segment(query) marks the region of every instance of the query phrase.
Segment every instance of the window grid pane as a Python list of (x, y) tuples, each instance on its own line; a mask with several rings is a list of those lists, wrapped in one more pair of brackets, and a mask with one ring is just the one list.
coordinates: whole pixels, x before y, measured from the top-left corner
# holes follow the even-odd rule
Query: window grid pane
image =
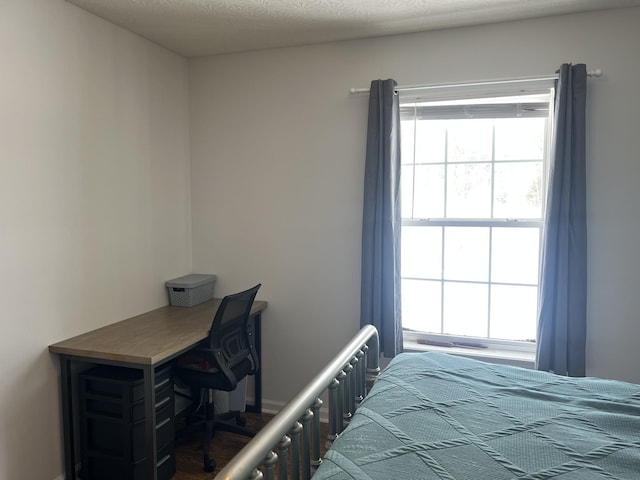
[[(527, 341), (535, 340), (535, 329), (537, 305), (539, 245), (542, 226), (542, 206), (544, 186), (544, 149), (547, 118), (508, 119), (420, 120), (402, 123), (413, 127), (411, 134), (413, 162), (403, 154), (403, 164), (411, 169), (411, 181), (403, 179), (402, 186), (409, 185), (410, 195), (403, 191), (402, 202), (410, 202), (410, 208), (403, 204), (403, 218), (418, 220), (403, 227), (402, 266), (402, 304), (404, 328), (438, 334)], [(521, 320), (513, 320), (521, 309)], [(519, 142), (525, 146), (518, 150)]]
[[(537, 303), (537, 287), (538, 258), (523, 258), (519, 250), (537, 250), (541, 234), (541, 227), (430, 227), (404, 226), (402, 239), (403, 323), (404, 328), (432, 333), (527, 341), (535, 337), (535, 315), (532, 324), (531, 313), (535, 314)], [(522, 318), (522, 329), (506, 326), (504, 303), (523, 306), (522, 310), (531, 314)], [(506, 278), (505, 272), (510, 270), (504, 266), (516, 262), (515, 277)], [(510, 288), (512, 292), (529, 291), (526, 297), (504, 295)], [(411, 284), (429, 284), (430, 296)], [(442, 295), (441, 299), (434, 293), (436, 284)], [(439, 311), (440, 321), (435, 322), (435, 309)], [(476, 268), (464, 269), (470, 263), (476, 262)], [(481, 303), (479, 292), (484, 292), (486, 299)], [(526, 302), (513, 301), (514, 298), (526, 298)], [(480, 255), (478, 250), (487, 250), (487, 256)], [(519, 332), (510, 338), (505, 332)], [(482, 265), (483, 259), (487, 259), (489, 265)], [(470, 319), (476, 319), (477, 324), (470, 323)], [(497, 292), (503, 296), (494, 298)], [(516, 248), (510, 250), (508, 244)], [(459, 297), (466, 293), (472, 295)], [(404, 289), (412, 288), (411, 292)]]
[(486, 337), (488, 329), (488, 287), (486, 283), (443, 282), (443, 304), (442, 308), (443, 322), (443, 334), (478, 337)]

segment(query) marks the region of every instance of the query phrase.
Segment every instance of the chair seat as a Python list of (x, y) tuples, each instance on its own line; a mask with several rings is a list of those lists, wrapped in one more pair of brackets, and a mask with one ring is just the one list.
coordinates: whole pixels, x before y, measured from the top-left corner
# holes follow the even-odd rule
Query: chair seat
[[(202, 362), (194, 361), (195, 362), (184, 363), (180, 362), (175, 365), (174, 373), (182, 383), (201, 388), (226, 391), (234, 390), (235, 386), (230, 381), (222, 372), (214, 367), (208, 368), (201, 368), (208, 365)], [(232, 368), (231, 369), (236, 379), (241, 379), (248, 375), (252, 369), (251, 361), (247, 359)]]

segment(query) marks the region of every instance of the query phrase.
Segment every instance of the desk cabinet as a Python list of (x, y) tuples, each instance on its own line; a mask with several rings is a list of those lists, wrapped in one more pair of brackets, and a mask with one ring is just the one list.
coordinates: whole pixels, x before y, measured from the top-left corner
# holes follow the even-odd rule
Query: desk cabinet
[[(158, 374), (172, 360), (209, 337), (211, 323), (222, 299), (214, 299), (192, 307), (165, 306), (50, 345), (48, 350), (60, 357), (60, 374), (65, 471), (66, 479), (76, 480), (76, 443), (76, 433), (82, 433), (80, 428), (76, 428), (75, 421), (88, 406), (85, 401), (81, 404), (72, 387), (75, 366), (87, 363), (122, 367), (137, 372), (137, 376), (143, 376), (142, 391), (156, 391)], [(148, 480), (164, 479), (158, 466), (163, 457), (157, 455), (162, 447), (158, 442), (158, 432), (154, 414), (157, 410), (148, 397), (144, 395), (145, 418), (145, 458), (155, 457), (157, 462), (146, 462), (144, 469)], [(261, 313), (268, 306), (267, 302), (255, 300), (250, 314), (255, 324), (256, 349), (259, 359), (261, 354)], [(248, 411), (261, 412), (262, 391), (261, 372), (260, 368), (255, 374), (254, 403), (246, 407)], [(98, 463), (98, 455), (93, 455), (92, 465)], [(140, 392), (140, 383), (133, 389)], [(111, 394), (95, 392), (97, 396)], [(125, 467), (132, 470), (131, 461)], [(123, 405), (132, 405), (125, 401)]]
[[(146, 476), (144, 386), (141, 370), (102, 365), (81, 373), (79, 377), (82, 478), (86, 480), (144, 480)], [(155, 417), (157, 453), (157, 479), (169, 480), (175, 472), (175, 454), (174, 447), (175, 427), (173, 383), (170, 366), (157, 370), (155, 378)]]

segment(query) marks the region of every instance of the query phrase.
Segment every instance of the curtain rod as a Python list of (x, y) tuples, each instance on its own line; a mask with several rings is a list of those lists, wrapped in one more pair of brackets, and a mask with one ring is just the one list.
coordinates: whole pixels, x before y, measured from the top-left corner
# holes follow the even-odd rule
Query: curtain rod
[[(541, 81), (557, 79), (557, 74), (553, 76), (532, 77), (524, 78), (519, 78), (465, 83), (442, 84), (399, 86), (396, 87), (396, 91), (423, 90), (440, 88), (463, 87), (467, 87), (489, 85), (494, 85), (516, 83)], [(597, 69), (587, 71), (587, 77), (599, 77), (603, 75), (603, 70), (599, 68)], [(350, 94), (360, 94), (369, 93), (369, 88), (355, 88), (351, 87), (349, 91)]]

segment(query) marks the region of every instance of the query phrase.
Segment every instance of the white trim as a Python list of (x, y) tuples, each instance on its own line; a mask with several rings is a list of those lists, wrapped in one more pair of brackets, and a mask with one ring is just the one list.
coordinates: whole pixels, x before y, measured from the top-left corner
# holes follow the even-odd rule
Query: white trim
[[(53, 479), (54, 480), (66, 480), (67, 476), (66, 477), (66, 472), (64, 472), (62, 473)], [(79, 463), (77, 463), (75, 467), (76, 473), (76, 478), (78, 478), (80, 474), (81, 468), (81, 464)]]
[[(279, 401), (268, 399), (263, 398), (262, 403), (262, 412), (267, 414), (276, 415), (286, 404), (286, 402)], [(324, 423), (328, 423), (329, 416), (328, 415), (328, 402), (323, 399), (323, 405), (320, 410), (320, 421)]]
[(430, 340), (434, 340), (438, 342), (467, 343), (482, 345), (483, 347), (499, 351), (509, 351), (522, 352), (526, 354), (535, 354), (536, 348), (536, 344), (531, 342), (512, 340), (502, 340), (486, 338), (429, 333), (410, 330), (403, 330), (403, 337), (405, 344), (420, 344), (420, 339)]
[(275, 415), (285, 406), (286, 402), (279, 401), (267, 399), (262, 398), (262, 411), (263, 413)]
[(415, 341), (405, 337), (404, 344), (404, 351), (409, 352), (427, 352), (432, 351), (467, 357), (492, 363), (509, 365), (532, 369), (535, 368), (535, 351), (525, 351), (509, 350), (497, 348), (490, 348), (474, 349), (455, 347), (444, 347), (420, 344)]

